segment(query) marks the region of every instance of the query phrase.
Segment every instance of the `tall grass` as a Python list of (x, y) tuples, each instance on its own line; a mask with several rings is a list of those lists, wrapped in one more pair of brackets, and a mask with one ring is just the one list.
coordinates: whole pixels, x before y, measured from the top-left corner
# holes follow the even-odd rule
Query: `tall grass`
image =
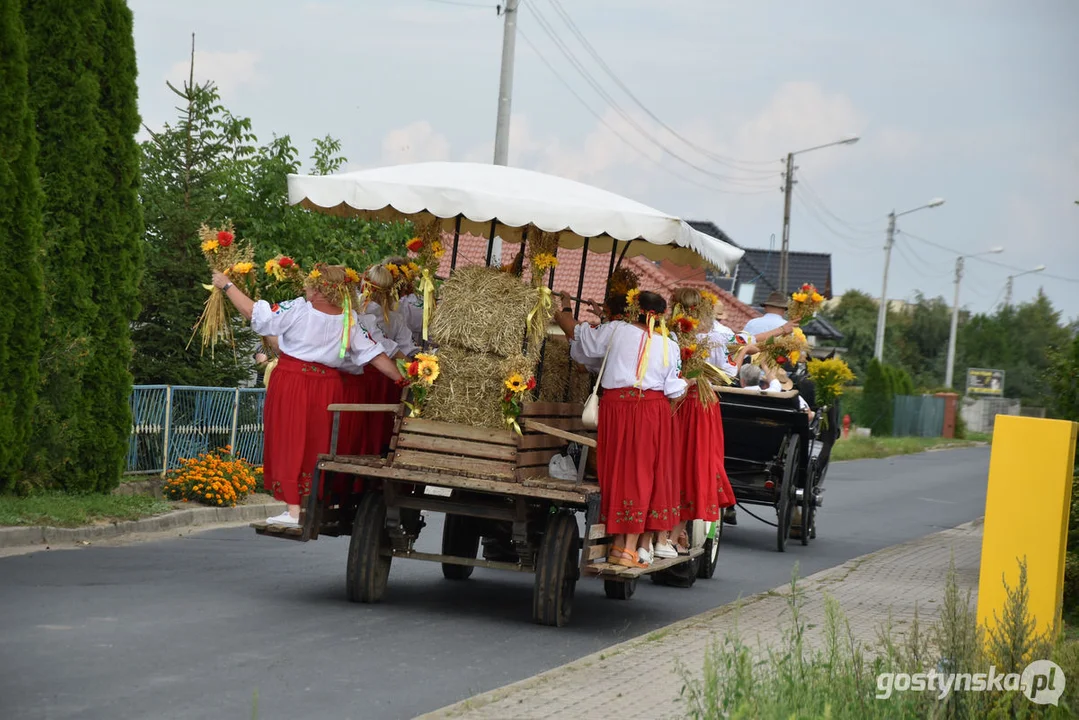
[[(1039, 636), (1027, 608), (1026, 568), (1021, 564), (1018, 587), (1008, 587), (1004, 615), (988, 634), (978, 625), (970, 594), (960, 592), (953, 564), (948, 574), (943, 602), (937, 622), (925, 626), (916, 609), (908, 631), (899, 637), (890, 620), (878, 629), (874, 643), (859, 643), (835, 598), (826, 597), (823, 639), (813, 649), (808, 646), (803, 618), (804, 593), (792, 576), (782, 640), (777, 646), (751, 648), (734, 629), (707, 651), (702, 672), (695, 673), (679, 665), (683, 682), (682, 699), (687, 716), (699, 720), (734, 720), (790, 718), (852, 720), (941, 718), (946, 720), (1074, 717), (1079, 706), (1079, 641), (1066, 639), (1060, 630)], [(1050, 658), (1063, 669), (1067, 684), (1059, 705), (1036, 705), (1019, 691), (987, 692), (954, 691), (941, 698), (939, 692), (894, 691), (888, 699), (878, 699), (877, 676), (882, 673), (987, 673), (992, 665), (998, 673), (1022, 672), (1030, 661)]]

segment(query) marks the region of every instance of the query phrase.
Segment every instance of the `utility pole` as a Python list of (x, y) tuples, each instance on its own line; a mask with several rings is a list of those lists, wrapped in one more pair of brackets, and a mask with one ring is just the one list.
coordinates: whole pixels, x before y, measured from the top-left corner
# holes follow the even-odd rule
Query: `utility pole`
[[(507, 0), (502, 12), (504, 17), (504, 30), (497, 112), (496, 131), (493, 163), (497, 165), (508, 166), (509, 137), (511, 113), (512, 90), (514, 70), (516, 30), (519, 0)], [(491, 259), (494, 264), (501, 264), (501, 240), (493, 237), (490, 241), (492, 245)]]
[(1008, 276), (1006, 283), (1004, 305), (1005, 308), (1010, 307), (1011, 303), (1013, 288), (1013, 284), (1014, 276)]
[(888, 226), (885, 253), (881, 298), (879, 306), (874, 355), (878, 362), (883, 363), (883, 354), (887, 309), (887, 284), (891, 253), (894, 242), (894, 236), (896, 217), (894, 210), (888, 215)]
[(957, 337), (957, 329), (959, 309), (959, 300), (960, 284), (962, 277), (964, 266), (964, 256), (959, 256), (956, 261), (955, 278), (955, 288), (949, 342), (948, 347), (945, 385), (948, 389), (953, 387), (953, 379)]
[(788, 289), (788, 261), (791, 203), (794, 167), (793, 162), (794, 153), (788, 153), (786, 162), (784, 211), (780, 265), (779, 290), (785, 297)]

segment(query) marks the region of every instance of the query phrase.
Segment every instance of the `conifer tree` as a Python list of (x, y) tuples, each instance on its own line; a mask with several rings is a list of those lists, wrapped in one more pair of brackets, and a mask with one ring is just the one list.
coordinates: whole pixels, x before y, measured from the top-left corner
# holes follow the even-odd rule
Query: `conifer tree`
[(28, 51), (18, 0), (0, 0), (0, 239), (0, 277), (10, 300), (0, 305), (0, 491), (11, 487), (20, 470), (29, 445), (30, 427), (37, 396), (38, 368), (41, 346), (40, 328), (44, 299), (40, 253), (42, 236), (41, 213), (43, 200), (36, 167), (37, 145), (29, 104)]
[(102, 23), (100, 2), (93, 0), (24, 0), (23, 14), (29, 51), (30, 102), (39, 143), (38, 169), (45, 197), (43, 259), (46, 292), (39, 406), (33, 420), (32, 450), (27, 459), (27, 469), (43, 483), (58, 483), (71, 490), (93, 490), (99, 476), (80, 458), (80, 451), (92, 442), (97, 430), (90, 426), (89, 396), (84, 390), (93, 350), (92, 334), (97, 322), (92, 257), (101, 240), (101, 183), (105, 143), (99, 117)]
[(90, 334), (91, 360), (86, 369), (84, 387), (88, 414), (83, 417), (84, 428), (80, 435), (79, 458), (86, 471), (86, 486), (100, 492), (113, 489), (123, 472), (132, 421), (129, 403), (132, 381), (129, 367), (132, 360), (131, 323), (138, 315), (138, 287), (141, 276), (143, 219), (138, 195), (139, 177), (139, 149), (135, 138), (140, 122), (137, 106), (136, 63), (132, 13), (125, 0), (101, 0), (102, 38), (98, 118), (107, 150), (103, 157), (99, 176), (101, 201), (95, 212), (95, 241), (86, 254), (85, 269), (90, 278), (92, 298), (97, 310)]

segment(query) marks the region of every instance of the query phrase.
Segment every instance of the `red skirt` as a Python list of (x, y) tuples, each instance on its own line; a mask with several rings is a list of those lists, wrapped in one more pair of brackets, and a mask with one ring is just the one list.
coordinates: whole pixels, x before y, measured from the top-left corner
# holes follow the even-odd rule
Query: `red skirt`
[(648, 531), (664, 531), (672, 529), (679, 521), (679, 509), (672, 476), (670, 459), (672, 455), (672, 417), (669, 403), (662, 392), (621, 388), (605, 390), (601, 398), (597, 443), (597, 468), (601, 494), (601, 519), (609, 534), (637, 534)]
[[(342, 412), (339, 428), (338, 453), (346, 455), (362, 455), (363, 441), (368, 429), (370, 413), (360, 412)], [(343, 398), (342, 402), (352, 404), (364, 404), (370, 401), (368, 385), (365, 379), (367, 373), (360, 374), (342, 373), (344, 388)]]
[(301, 496), (309, 493), (311, 480), (318, 454), (329, 451), (332, 428), (332, 414), (326, 409), (329, 404), (341, 402), (344, 394), (344, 383), (338, 370), (316, 363), (305, 362), (282, 354), (267, 390), (264, 411), (265, 440), (264, 453), (264, 486), (277, 500), (294, 505), (300, 504)]
[(721, 412), (719, 402), (706, 407), (700, 402), (696, 389), (691, 387), (688, 396), (674, 416), (673, 425), (675, 451), (673, 455), (673, 469), (679, 497), (680, 521), (696, 520), (717, 521), (720, 510), (735, 504), (735, 497), (724, 467), (725, 450)]
[[(369, 426), (369, 442), (370, 454), (384, 455), (388, 452), (395, 420), (394, 413), (370, 413)], [(402, 400), (402, 388), (389, 378), (379, 371), (369, 366), (364, 375), (370, 375), (369, 386), (370, 398), (369, 402), (379, 404), (399, 404)]]

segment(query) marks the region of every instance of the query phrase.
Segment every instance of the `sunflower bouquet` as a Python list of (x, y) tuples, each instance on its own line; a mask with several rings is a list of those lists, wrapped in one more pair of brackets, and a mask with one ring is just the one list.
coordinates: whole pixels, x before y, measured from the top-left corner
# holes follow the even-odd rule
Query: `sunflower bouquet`
[(445, 251), (442, 243), (439, 223), (437, 219), (427, 224), (421, 232), (406, 243), (406, 250), (415, 256), (414, 263), (418, 270), (415, 277), (415, 290), (422, 300), (423, 313), (422, 338), (428, 341), (430, 320), (435, 304), (435, 285), (434, 278)]
[(788, 317), (790, 321), (796, 323), (808, 318), (814, 317), (823, 303), (824, 298), (811, 283), (806, 283), (797, 291), (792, 293), (788, 308)]
[(271, 295), (269, 299), (277, 301), (292, 299), (303, 295), (306, 276), (299, 263), (289, 256), (279, 254), (264, 263), (264, 283), (260, 289), (261, 293)]
[(526, 380), (523, 374), (515, 372), (508, 376), (503, 383), (505, 390), (501, 403), (502, 413), (507, 425), (521, 436), (522, 432), (517, 420), (523, 409), (523, 404), (527, 396), (536, 386), (536, 381), (534, 377), (530, 377)]
[(712, 385), (730, 385), (734, 382), (727, 374), (711, 363), (710, 359), (714, 344), (705, 337), (699, 338), (693, 334), (677, 333), (680, 352), (682, 377), (696, 387), (701, 403), (707, 406), (719, 401)]
[(789, 363), (797, 363), (803, 355), (808, 355), (809, 347), (807, 339), (799, 327), (794, 332), (786, 335), (771, 337), (758, 345), (760, 352), (754, 359), (755, 364), (763, 364), (774, 368)]
[(849, 382), (853, 381), (855, 377), (846, 362), (840, 358), (836, 357), (823, 360), (815, 360), (808, 363), (807, 371), (815, 386), (816, 400), (819, 406), (831, 406), (843, 393), (843, 386)]
[(427, 399), (428, 390), (438, 378), (440, 373), (439, 361), (436, 355), (423, 353), (418, 353), (413, 360), (398, 359), (397, 364), (399, 370), (409, 385), (413, 401), (404, 403), (410, 409), (410, 417), (420, 417)]
[[(204, 224), (199, 229), (200, 248), (211, 270), (223, 273), (246, 294), (251, 294), (256, 281), (253, 247), (249, 244), (236, 241), (233, 225), (229, 223), (221, 227), (211, 228)], [(231, 347), (235, 347), (231, 318), (232, 307), (222, 290), (212, 285), (203, 285), (211, 293), (205, 303), (203, 312), (194, 327), (191, 342), (200, 331), (202, 351), (209, 347), (212, 354), (219, 340), (226, 339)]]

